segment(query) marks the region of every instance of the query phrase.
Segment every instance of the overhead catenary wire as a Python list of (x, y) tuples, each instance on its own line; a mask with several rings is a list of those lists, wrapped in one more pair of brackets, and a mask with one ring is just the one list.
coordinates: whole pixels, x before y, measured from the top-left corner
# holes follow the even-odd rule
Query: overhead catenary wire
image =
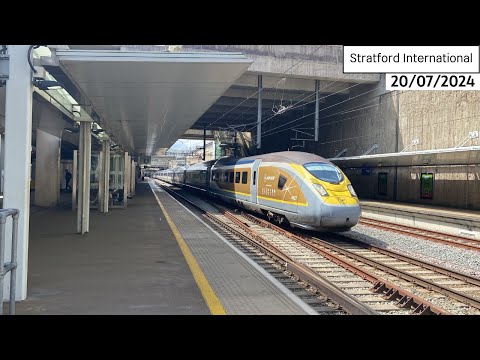
[[(359, 97), (360, 96), (367, 94), (378, 89), (375, 88), (357, 95), (348, 99), (338, 102), (337, 103), (322, 109), (318, 112), (321, 112), (338, 105), (352, 100)], [(273, 131), (278, 130), (279, 127), (283, 127), (288, 125), (308, 116), (314, 115), (316, 113), (314, 112), (308, 114), (298, 118), (292, 120), (286, 123), (280, 125), (276, 128), (265, 132), (262, 136), (266, 136), (270, 134)], [(281, 131), (276, 131), (275, 133), (276, 133)], [(287, 129), (283, 129), (282, 132), (283, 131)]]
[[(264, 136), (268, 136), (285, 131), (289, 130), (288, 128), (280, 129), (277, 128), (269, 130)], [(338, 122), (340, 122), (359, 117), (362, 115), (359, 115), (351, 117), (340, 120), (334, 121), (328, 123), (324, 123), (320, 124), (320, 127), (332, 124)], [(365, 108), (373, 107), (374, 106), (378, 106), (378, 104), (368, 105), (370, 106), (361, 107), (347, 112), (352, 112), (362, 110)], [(321, 117), (320, 120), (326, 118), (336, 115), (342, 114), (344, 111), (340, 111), (340, 112), (328, 115), (324, 117)], [(295, 122), (313, 114), (314, 113), (311, 113), (306, 115), (295, 119), (291, 122)], [(303, 126), (307, 124), (312, 120), (310, 118), (309, 120), (300, 124), (296, 125), (298, 127)], [(372, 99), (379, 97), (380, 95), (373, 97)], [(296, 128), (291, 129), (292, 130)]]
[[(360, 85), (364, 83), (365, 81), (364, 82), (355, 84), (349, 87), (327, 95), (323, 97), (319, 98), (319, 100), (332, 96), (339, 93), (343, 91)], [(349, 100), (357, 97), (364, 94), (368, 93), (369, 92), (366, 92), (349, 99), (338, 102), (328, 107), (324, 108), (319, 111), (320, 112), (332, 107)], [(293, 107), (288, 110), (290, 111), (297, 108), (302, 107), (311, 103), (313, 103), (317, 100), (313, 100), (313, 101), (302, 104), (296, 107)], [(275, 114), (261, 122), (263, 124), (262, 125), (266, 122), (277, 116), (279, 114)], [(256, 127), (252, 125), (252, 127), (245, 131), (249, 131)], [(315, 113), (315, 112), (312, 113), (308, 115), (311, 115)], [(375, 90), (376, 89), (372, 89), (371, 91)], [(281, 126), (285, 125), (286, 124), (282, 124)], [(262, 136), (264, 135), (263, 133)]]
[[(283, 113), (311, 103), (315, 102), (316, 100), (297, 106), (296, 105), (305, 100), (315, 95), (317, 91), (313, 91), (311, 94), (299, 100), (289, 108), (285, 111)], [(321, 90), (327, 89), (333, 85), (341, 82), (340, 80), (344, 78), (350, 74), (345, 74), (336, 80), (330, 83)], [(330, 96), (349, 89), (367, 82), (366, 80), (359, 83), (357, 83), (351, 86), (334, 93), (326, 96), (320, 99)], [(292, 101), (307, 93), (308, 91), (304, 91), (302, 94), (298, 95), (291, 100)], [(271, 111), (268, 108), (268, 110), (262, 112), (262, 115)], [(256, 125), (258, 121), (254, 121), (249, 125)], [(238, 117), (234, 119), (234, 121), (238, 119), (243, 113), (243, 111)], [(253, 116), (246, 119), (247, 120), (256, 118)], [(246, 131), (249, 131), (251, 130), (256, 126), (253, 126)], [(246, 111), (247, 111), (255, 105), (251, 105)], [(265, 120), (267, 121), (275, 116)]]
[[(237, 107), (244, 103), (246, 101), (259, 92), (259, 90), (257, 90), (244, 100), (234, 107), (225, 113), (217, 119), (209, 124), (208, 126), (210, 126), (218, 121)], [(307, 60), (316, 52), (321, 48), (321, 44), (305, 58), (304, 59), (300, 59), (297, 63), (293, 65), (282, 73), (282, 75), (286, 73), (288, 71), (297, 66), (302, 62)], [(261, 48), (263, 48), (264, 44)]]

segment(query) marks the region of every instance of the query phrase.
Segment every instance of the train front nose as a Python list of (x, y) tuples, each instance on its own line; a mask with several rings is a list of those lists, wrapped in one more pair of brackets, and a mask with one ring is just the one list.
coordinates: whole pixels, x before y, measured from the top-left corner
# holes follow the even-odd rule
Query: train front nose
[(354, 226), (358, 223), (361, 213), (360, 205), (337, 205), (327, 204), (323, 203), (321, 211), (321, 221), (320, 225), (324, 228), (350, 228)]

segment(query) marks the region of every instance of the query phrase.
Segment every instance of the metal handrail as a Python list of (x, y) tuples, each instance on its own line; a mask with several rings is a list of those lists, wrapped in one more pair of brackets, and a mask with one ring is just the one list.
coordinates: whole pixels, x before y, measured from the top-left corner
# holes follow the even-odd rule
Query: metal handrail
[[(10, 285), (9, 314), (14, 316), (15, 312), (16, 279), (17, 257), (18, 222), (19, 214), (19, 210), (10, 208), (11, 209), (0, 209), (0, 315), (3, 315), (3, 299), (4, 277), (11, 270)], [(7, 219), (10, 215), (13, 218), (12, 231), (11, 260), (7, 263), (4, 262), (5, 250), (5, 226)]]

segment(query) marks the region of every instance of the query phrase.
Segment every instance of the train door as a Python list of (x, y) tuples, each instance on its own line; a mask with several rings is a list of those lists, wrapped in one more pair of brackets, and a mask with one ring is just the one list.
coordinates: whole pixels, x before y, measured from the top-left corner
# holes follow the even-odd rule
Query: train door
[(261, 162), (261, 160), (255, 160), (252, 167), (251, 196), (252, 196), (251, 201), (256, 204), (258, 204), (257, 192), (258, 186), (258, 180), (259, 166)]

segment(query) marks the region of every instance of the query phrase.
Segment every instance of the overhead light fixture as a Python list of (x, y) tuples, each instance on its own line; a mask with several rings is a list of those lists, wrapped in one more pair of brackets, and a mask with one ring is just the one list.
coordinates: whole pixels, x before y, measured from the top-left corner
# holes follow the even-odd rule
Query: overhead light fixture
[(34, 78), (32, 84), (41, 90), (54, 90), (64, 88), (63, 84), (57, 81), (54, 81), (39, 79)]

